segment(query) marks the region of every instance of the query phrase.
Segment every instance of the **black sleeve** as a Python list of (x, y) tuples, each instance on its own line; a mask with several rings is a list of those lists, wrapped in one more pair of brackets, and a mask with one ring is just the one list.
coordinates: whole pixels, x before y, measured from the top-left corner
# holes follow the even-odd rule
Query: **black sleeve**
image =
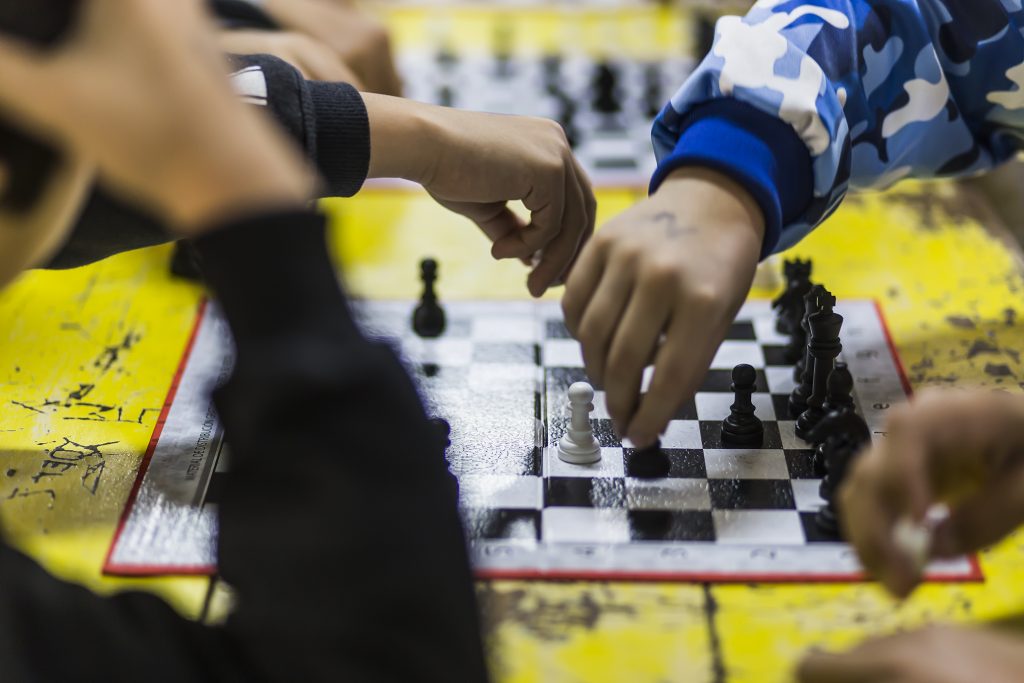
[[(221, 576), (237, 590), (238, 605), (223, 628), (212, 628), (186, 621), (155, 597), (134, 592), (105, 599), (55, 579), (22, 554), (0, 544), (0, 650), (6, 680), (218, 680), (287, 680), (385, 682), (474, 683), (487, 680), (466, 546), (439, 435), (430, 428), (413, 385), (391, 349), (366, 340), (357, 329), (328, 258), (322, 219), (306, 212), (249, 219), (200, 239), (195, 244), (233, 332), (238, 358), (230, 381), (215, 394), (234, 462), (219, 510), (219, 563)], [(290, 234), (289, 250), (280, 250), (280, 234)]]
[[(236, 73), (233, 82), (240, 95), (255, 106), (264, 107), (316, 165), (323, 180), (321, 196), (349, 197), (358, 192), (366, 178), (370, 155), (369, 121), (361, 95), (349, 84), (306, 81), (296, 69), (284, 61), (269, 55), (231, 56)], [(165, 225), (149, 211), (119, 197), (101, 186), (97, 186), (84, 207), (65, 245), (44, 267), (52, 269), (78, 267), (127, 250), (164, 243), (173, 239)]]
[[(215, 396), (233, 456), (233, 472), (225, 487), (221, 519), (220, 566), (223, 577), (236, 589), (241, 603), (227, 626), (259, 662), (259, 669), (284, 678), (308, 661), (319, 671), (334, 670), (333, 662), (343, 662), (347, 680), (469, 682), (486, 680), (465, 538), (460, 523), (455, 492), (443, 456), (444, 445), (429, 424), (411, 381), (390, 348), (365, 340), (356, 327), (328, 260), (322, 218), (301, 214), (267, 219), (200, 239), (196, 244), (209, 284), (218, 297), (236, 337), (237, 359), (234, 376)], [(283, 221), (292, 239), (286, 255), (278, 248)], [(281, 627), (282, 616), (291, 614), (285, 629)]]

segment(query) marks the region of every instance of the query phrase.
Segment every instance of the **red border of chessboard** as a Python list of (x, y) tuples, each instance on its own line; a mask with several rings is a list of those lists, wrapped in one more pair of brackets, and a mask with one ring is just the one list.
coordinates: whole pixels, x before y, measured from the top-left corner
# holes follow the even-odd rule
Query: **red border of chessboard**
[(135, 502), (160, 437), (169, 412), (178, 390), (179, 384), (189, 359), (202, 322), (208, 307), (208, 302), (204, 297), (198, 305), (194, 323), (172, 381), (136, 478), (125, 504), (105, 559), (103, 570), (103, 574), (126, 576), (183, 575), (212, 575), (216, 573), (216, 567), (210, 565), (176, 566), (173, 572), (166, 572), (166, 565), (120, 565), (111, 560), (113, 554)]
[[(524, 579), (566, 581), (576, 580), (697, 583), (829, 583), (862, 582), (870, 580), (864, 572), (807, 575), (799, 573), (775, 573), (727, 574), (712, 572), (633, 572), (611, 571), (473, 569), (476, 579)], [(159, 438), (207, 308), (205, 298), (199, 305), (194, 324), (136, 478), (123, 510), (104, 563), (104, 574), (131, 576), (176, 575), (212, 575), (216, 573), (216, 565), (176, 566), (173, 572), (167, 572), (164, 565), (118, 565), (110, 559), (135, 501)], [(914, 394), (898, 353), (882, 308), (878, 300), (871, 300), (879, 319), (885, 340), (905, 393), (909, 398)], [(968, 558), (971, 569), (970, 574), (935, 578), (930, 583), (959, 583), (984, 581), (984, 576), (976, 553)]]

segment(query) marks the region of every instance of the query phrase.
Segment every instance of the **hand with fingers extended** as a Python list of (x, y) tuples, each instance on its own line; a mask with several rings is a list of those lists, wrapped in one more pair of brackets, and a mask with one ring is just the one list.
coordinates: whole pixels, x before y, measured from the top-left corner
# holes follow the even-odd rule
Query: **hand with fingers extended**
[(941, 502), (949, 507), (949, 515), (935, 526), (930, 547), (930, 557), (948, 558), (979, 550), (997, 541), (1024, 522), (1024, 397), (995, 390), (925, 390), (912, 403), (892, 410), (884, 436), (855, 463), (838, 494), (846, 535), (867, 571), (879, 579), (890, 592), (902, 598), (910, 593), (920, 580), (920, 569), (894, 539), (894, 532), (900, 521), (923, 522), (932, 506)]
[[(538, 297), (565, 278), (578, 253), (593, 232), (596, 204), (589, 180), (574, 158), (561, 126), (551, 120), (460, 111), (378, 95), (363, 94), (370, 122), (371, 144), (370, 177), (400, 177), (420, 183), (441, 205), (474, 221), (493, 243), (492, 254), (496, 259), (517, 259), (528, 262), (538, 257), (526, 283), (531, 294)], [(524, 222), (506, 204), (520, 199), (531, 213), (529, 223)]]
[[(655, 193), (606, 224), (585, 247), (568, 280), (562, 304), (567, 327), (580, 342), (587, 373), (593, 381), (604, 387), (608, 410), (618, 431), (640, 447), (650, 445), (665, 428), (680, 404), (692, 397), (749, 289), (761, 249), (764, 227), (760, 209), (746, 191), (724, 176), (708, 169), (689, 167), (672, 172)], [(642, 371), (654, 359), (654, 372), (647, 394), (641, 395)]]
[(1021, 680), (1021, 673), (1024, 669), (1024, 638), (1019, 634), (992, 628), (939, 626), (932, 627), (868, 641), (843, 654), (812, 653), (800, 663), (797, 673), (798, 683), (1013, 683)]
[(158, 211), (179, 234), (188, 235), (236, 212), (300, 206), (311, 194), (314, 177), (292, 146), (268, 119), (239, 102), (231, 88), (213, 27), (200, 0), (92, 0), (85, 4), (70, 34), (55, 48), (40, 49), (6, 36), (0, 39), (0, 109), (19, 125), (90, 164), (117, 190)]

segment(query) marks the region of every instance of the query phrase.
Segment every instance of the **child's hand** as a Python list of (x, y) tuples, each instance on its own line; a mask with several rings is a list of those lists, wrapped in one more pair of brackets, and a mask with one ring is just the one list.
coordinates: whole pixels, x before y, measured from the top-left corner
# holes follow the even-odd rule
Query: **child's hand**
[(1024, 637), (1014, 633), (982, 628), (933, 626), (924, 629), (868, 641), (844, 654), (812, 653), (800, 664), (797, 675), (799, 683), (965, 683), (1010, 683), (1020, 680), (1020, 673), (1024, 668)]
[(301, 32), (329, 46), (344, 63), (353, 70), (369, 92), (397, 96), (401, 95), (402, 85), (394, 63), (389, 35), (383, 23), (375, 17), (350, 2), (333, 2), (325, 0), (265, 0), (264, 7), (277, 23), (289, 30)]
[[(686, 167), (675, 172), (649, 197), (606, 224), (584, 249), (568, 281), (563, 303), (567, 327), (581, 343), (587, 374), (605, 389), (608, 410), (619, 432), (639, 446), (649, 445), (666, 427), (677, 407), (694, 394), (751, 285), (763, 238), (763, 219), (759, 207), (742, 188), (716, 171)], [(640, 396), (642, 372), (653, 357), (655, 370), (647, 394)]]
[[(593, 232), (596, 204), (589, 180), (576, 161), (561, 127), (552, 120), (461, 111), (364, 93), (371, 129), (370, 177), (402, 177), (422, 184), (442, 205), (473, 220), (493, 243), (492, 254), (497, 259), (513, 258), (527, 261), (540, 256), (527, 281), (529, 292), (537, 297), (565, 278), (580, 249)], [(505, 205), (508, 201), (521, 200), (532, 215), (527, 225)]]
[(275, 56), (291, 64), (307, 79), (328, 82), (345, 82), (360, 90), (365, 86), (350, 67), (327, 45), (302, 33), (286, 31), (240, 30), (221, 30), (219, 34), (219, 45), (224, 52), (243, 55), (268, 54)]
[(950, 516), (935, 528), (930, 555), (934, 557), (950, 557), (974, 551), (996, 542), (1024, 521), (1024, 396), (982, 390), (923, 391), (910, 405), (892, 409), (884, 438), (857, 460), (839, 494), (846, 536), (855, 547), (866, 570), (878, 578), (894, 596), (907, 596), (920, 579), (918, 566), (894, 543), (894, 526), (903, 519), (920, 522), (934, 503), (943, 502), (950, 506)]

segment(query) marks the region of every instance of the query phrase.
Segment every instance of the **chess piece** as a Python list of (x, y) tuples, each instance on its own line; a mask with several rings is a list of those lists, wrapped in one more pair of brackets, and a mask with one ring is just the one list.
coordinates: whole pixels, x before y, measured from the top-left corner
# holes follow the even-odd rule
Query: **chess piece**
[(810, 285), (800, 299), (799, 314), (790, 308), (783, 311), (780, 320), (786, 318), (786, 327), (790, 330), (789, 334), (790, 340), (784, 350), (784, 357), (786, 361), (795, 364), (794, 373), (794, 381), (799, 382), (806, 363), (807, 347), (809, 331), (809, 317), (820, 310), (820, 303), (823, 295), (828, 293), (822, 285)]
[(617, 114), (622, 110), (618, 95), (618, 75), (614, 66), (608, 62), (601, 62), (596, 66), (591, 86), (593, 93), (591, 105), (596, 112), (608, 115)]
[(557, 449), (558, 457), (563, 461), (574, 464), (588, 464), (601, 460), (600, 446), (595, 438), (589, 415), (594, 409), (593, 403), (594, 389), (585, 382), (576, 382), (569, 387), (568, 392), (570, 418), (566, 432), (559, 441)]
[(812, 265), (810, 260), (784, 260), (783, 270), (786, 281), (786, 287), (782, 294), (772, 302), (772, 307), (776, 314), (776, 331), (781, 334), (791, 335), (795, 333), (799, 324), (805, 316), (804, 298), (813, 285), (810, 280)]
[(436, 101), (439, 106), (446, 107), (453, 107), (455, 99), (454, 92), (451, 87), (444, 85), (438, 89), (437, 94)]
[(731, 389), (735, 395), (735, 399), (730, 408), (730, 415), (722, 422), (721, 437), (722, 443), (727, 446), (756, 448), (763, 444), (763, 424), (755, 415), (755, 407), (752, 402), (752, 395), (755, 389), (756, 371), (750, 364), (740, 364), (733, 368)]
[[(837, 362), (827, 381), (826, 398), (823, 407), (823, 412), (827, 415), (835, 411), (846, 410), (856, 410), (852, 394), (853, 388), (853, 378), (845, 362)], [(824, 476), (827, 471), (827, 457), (824, 451), (824, 442), (812, 441), (816, 446), (813, 462), (813, 468), (816, 476)]]
[(667, 476), (671, 467), (671, 463), (669, 457), (662, 449), (660, 440), (656, 440), (654, 444), (647, 448), (634, 450), (630, 461), (628, 474), (633, 477), (643, 479), (663, 478)]
[(437, 277), (437, 262), (433, 259), (427, 258), (420, 263), (421, 277), (424, 287), (420, 302), (414, 310), (412, 321), (413, 329), (418, 336), (425, 338), (437, 338), (444, 332), (446, 321), (444, 309), (439, 305), (435, 290), (435, 284)]
[(822, 310), (809, 317), (810, 339), (808, 345), (812, 361), (811, 373), (812, 379), (812, 393), (807, 399), (807, 407), (797, 420), (795, 432), (798, 437), (806, 439), (812, 429), (825, 415), (823, 408), (827, 390), (827, 380), (834, 367), (835, 360), (842, 348), (839, 335), (844, 318), (831, 309), (835, 304), (835, 298), (829, 295), (819, 300)]
[(451, 463), (448, 457), (447, 450), (451, 443), (450, 438), (451, 428), (449, 423), (444, 418), (436, 417), (429, 420), (431, 428), (435, 431), (436, 436), (439, 442), (443, 445), (446, 468), (449, 479), (449, 483), (457, 500), (459, 493), (459, 483), (457, 478), (451, 470)]
[[(795, 420), (806, 410), (808, 398), (812, 392), (813, 377), (812, 372), (813, 366), (810, 348), (806, 343), (804, 349), (804, 357), (794, 370), (794, 378), (797, 385), (791, 393), (788, 404), (790, 416)], [(823, 286), (815, 285), (808, 292), (804, 298), (805, 315), (801, 323), (805, 335), (809, 335), (809, 317), (819, 311), (822, 298), (830, 295)]]
[(819, 494), (826, 504), (818, 511), (815, 519), (816, 525), (825, 533), (835, 537), (839, 537), (840, 525), (838, 510), (835, 504), (835, 494), (844, 480), (852, 461), (870, 442), (870, 431), (865, 421), (854, 411), (852, 404), (830, 412), (819, 421), (807, 436), (811, 439), (821, 442), (823, 452), (827, 461), (827, 472), (820, 485)]
[(648, 119), (653, 119), (657, 117), (665, 103), (665, 99), (662, 94), (661, 71), (661, 65), (657, 61), (644, 66), (643, 110)]

